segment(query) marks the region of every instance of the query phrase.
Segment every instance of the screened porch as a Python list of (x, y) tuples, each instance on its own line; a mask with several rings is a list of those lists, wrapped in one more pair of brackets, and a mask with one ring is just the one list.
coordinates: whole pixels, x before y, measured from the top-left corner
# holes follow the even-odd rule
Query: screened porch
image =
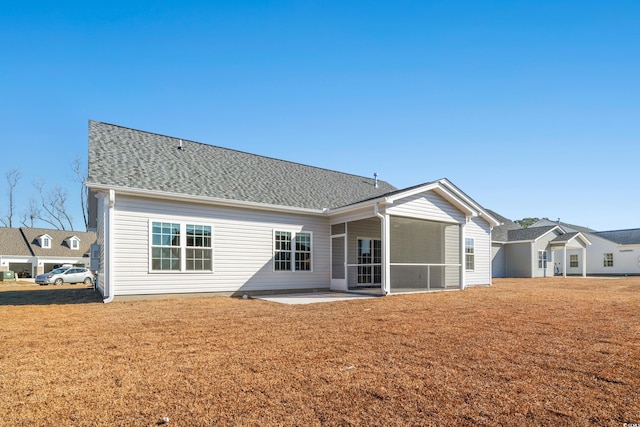
[[(348, 291), (374, 293), (385, 293), (384, 278), (384, 268), (388, 268), (386, 289), (391, 293), (397, 293), (454, 289), (461, 288), (461, 252), (460, 224), (455, 224), (392, 216), (388, 216), (388, 242), (383, 241), (381, 219), (376, 217), (336, 224), (332, 225), (332, 243), (331, 247), (332, 267), (332, 288)], [(385, 243), (388, 251), (388, 260), (385, 260)]]

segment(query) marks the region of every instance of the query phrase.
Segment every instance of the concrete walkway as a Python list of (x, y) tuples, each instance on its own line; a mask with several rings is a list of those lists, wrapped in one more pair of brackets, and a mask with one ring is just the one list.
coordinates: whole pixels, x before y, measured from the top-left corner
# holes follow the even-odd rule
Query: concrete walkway
[(251, 298), (284, 304), (308, 304), (358, 299), (366, 299), (377, 298), (377, 296), (373, 296), (353, 293), (333, 292), (318, 292), (314, 293), (306, 293), (286, 294), (259, 296), (254, 296)]

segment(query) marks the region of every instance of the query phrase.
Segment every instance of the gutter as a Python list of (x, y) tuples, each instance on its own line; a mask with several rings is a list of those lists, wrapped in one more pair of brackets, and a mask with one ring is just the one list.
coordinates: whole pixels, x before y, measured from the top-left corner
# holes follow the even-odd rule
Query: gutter
[(217, 204), (232, 207), (246, 208), (311, 215), (327, 215), (327, 209), (316, 209), (274, 205), (267, 203), (253, 202), (212, 197), (181, 194), (150, 190), (138, 189), (134, 189), (127, 187), (87, 183), (86, 186), (95, 191), (117, 191), (121, 195), (128, 195), (141, 196), (149, 198), (177, 200), (190, 202), (192, 203)]
[(381, 219), (381, 224), (382, 262), (381, 270), (382, 280), (382, 289), (385, 295), (389, 295), (389, 290), (387, 280), (387, 271), (388, 261), (387, 259), (389, 255), (387, 249), (388, 244), (386, 230), (386, 217), (379, 212), (379, 202), (376, 202), (374, 206), (374, 215)]
[(105, 269), (105, 293), (103, 301), (105, 303), (113, 302), (114, 296), (112, 273), (113, 269), (113, 241), (112, 237), (114, 220), (113, 216), (115, 203), (115, 190), (110, 189), (108, 195), (108, 211), (107, 224), (104, 225), (106, 229), (105, 235), (106, 239), (105, 245), (107, 246), (104, 250), (106, 257), (104, 269)]

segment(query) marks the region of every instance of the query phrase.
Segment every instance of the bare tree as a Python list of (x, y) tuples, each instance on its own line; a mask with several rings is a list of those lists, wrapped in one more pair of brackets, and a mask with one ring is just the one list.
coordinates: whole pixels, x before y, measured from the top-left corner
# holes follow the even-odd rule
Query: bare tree
[(71, 217), (67, 211), (66, 203), (67, 199), (67, 193), (65, 189), (55, 184), (50, 191), (46, 191), (44, 183), (40, 180), (35, 182), (34, 185), (38, 191), (42, 210), (39, 212), (38, 219), (49, 224), (57, 229), (66, 230), (73, 230), (73, 222)]
[(30, 199), (28, 209), (22, 216), (21, 223), (23, 226), (33, 228), (36, 220), (40, 218), (41, 214), (41, 210), (35, 198), (32, 196)]
[(81, 206), (85, 230), (88, 228), (88, 208), (87, 210), (88, 190), (85, 185), (87, 180), (87, 172), (78, 156), (73, 160), (72, 165), (75, 176), (73, 181), (80, 183), (80, 196)]
[(13, 227), (14, 203), (14, 192), (17, 185), (22, 176), (20, 171), (17, 169), (11, 169), (6, 173), (5, 177), (9, 187), (9, 210), (8, 214), (4, 217), (0, 218), (0, 222), (7, 227)]

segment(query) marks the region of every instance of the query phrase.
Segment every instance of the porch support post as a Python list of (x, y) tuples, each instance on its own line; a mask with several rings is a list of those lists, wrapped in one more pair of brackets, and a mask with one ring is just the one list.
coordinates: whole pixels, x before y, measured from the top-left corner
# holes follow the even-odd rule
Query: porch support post
[(374, 206), (374, 213), (381, 221), (381, 256), (382, 260), (381, 271), (381, 290), (386, 295), (390, 293), (390, 218), (388, 214), (381, 214), (379, 211), (379, 206), (377, 202)]
[(563, 247), (563, 277), (566, 278), (567, 276), (567, 247), (566, 243)]
[[(460, 266), (461, 264), (460, 271), (460, 289), (463, 290), (466, 288), (466, 263), (465, 242), (466, 238), (465, 237), (465, 229), (466, 223), (460, 225)], [(466, 219), (467, 223), (469, 221), (469, 217), (467, 215)]]
[(582, 250), (582, 276), (585, 277), (586, 277), (586, 247), (583, 247)]

